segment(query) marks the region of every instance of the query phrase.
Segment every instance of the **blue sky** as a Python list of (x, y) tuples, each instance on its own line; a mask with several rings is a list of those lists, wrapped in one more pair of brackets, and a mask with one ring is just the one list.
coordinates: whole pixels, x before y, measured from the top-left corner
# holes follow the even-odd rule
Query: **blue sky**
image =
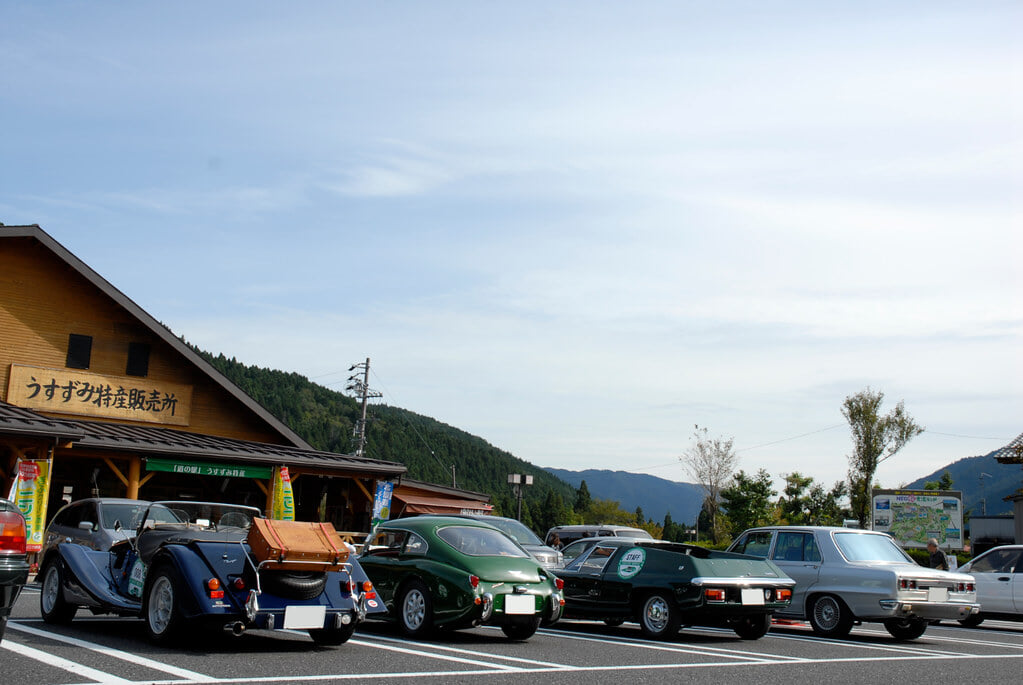
[(690, 445), (694, 424), (735, 440), (745, 471), (801, 472), (829, 485), (845, 476), (851, 441), (839, 409), (844, 398), (869, 386), (905, 406), (928, 430), (877, 472), (884, 487), (895, 487), (952, 461), (998, 448), (1023, 431), (1023, 277), (1021, 273), (1021, 4), (1017, 3), (583, 2), (280, 3), (4, 3), (0, 4), (0, 222), (39, 225), (180, 336), (203, 348), (251, 364), (298, 372), (341, 390), (350, 364), (372, 357), (371, 384), (391, 403), (455, 425), (540, 466), (624, 469), (687, 481), (676, 457)]

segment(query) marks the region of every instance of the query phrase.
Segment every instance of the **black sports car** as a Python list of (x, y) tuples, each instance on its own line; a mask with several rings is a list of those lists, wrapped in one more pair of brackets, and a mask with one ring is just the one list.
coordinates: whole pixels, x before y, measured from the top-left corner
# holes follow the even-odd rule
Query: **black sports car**
[(770, 561), (740, 554), (709, 550), (698, 546), (652, 540), (618, 539), (609, 538), (596, 544), (557, 573), (564, 580), (565, 618), (582, 618), (603, 620), (611, 626), (629, 621), (637, 622), (647, 637), (664, 639), (676, 634), (681, 625), (730, 626), (742, 639), (759, 639), (770, 629), (772, 612), (787, 607), (795, 583)]

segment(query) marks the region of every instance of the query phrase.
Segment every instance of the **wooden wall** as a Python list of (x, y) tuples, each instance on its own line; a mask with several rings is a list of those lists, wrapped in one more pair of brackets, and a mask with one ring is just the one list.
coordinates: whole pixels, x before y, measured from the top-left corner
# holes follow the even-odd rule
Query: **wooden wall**
[(268, 423), (213, 381), (195, 365), (35, 239), (26, 237), (0, 238), (0, 399), (7, 400), (11, 363), (61, 369), (65, 368), (69, 333), (93, 336), (90, 373), (125, 377), (129, 342), (148, 343), (151, 349), (147, 379), (190, 385), (193, 389), (190, 425), (174, 428), (205, 434), (277, 444), (291, 444)]

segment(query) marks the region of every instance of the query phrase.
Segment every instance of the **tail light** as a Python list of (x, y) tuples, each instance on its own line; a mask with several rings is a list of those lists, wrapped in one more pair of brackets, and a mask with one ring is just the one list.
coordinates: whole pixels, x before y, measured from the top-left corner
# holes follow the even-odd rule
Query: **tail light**
[(959, 582), (956, 589), (960, 592), (971, 592), (975, 591), (975, 587), (974, 583)]
[(233, 582), (233, 586), (237, 591), (242, 591), (246, 589), (246, 583), (242, 577), (236, 577)]
[(221, 587), (220, 580), (216, 578), (212, 578), (207, 581), (206, 585), (208, 590), (209, 597), (212, 599), (222, 599), (224, 596), (224, 591)]
[(704, 595), (707, 601), (712, 602), (725, 602), (725, 591), (722, 589), (715, 589), (709, 588), (704, 590)]
[(26, 527), (24, 518), (19, 511), (0, 511), (0, 553), (22, 555), (27, 553)]
[(564, 586), (564, 582), (563, 579), (559, 578), (555, 578), (555, 586), (557, 590), (563, 590)]
[(475, 575), (469, 575), (469, 583), (471, 588), (475, 589), (479, 586), (480, 578)]
[(373, 586), (372, 582), (367, 580), (361, 584), (363, 595), (368, 599), (373, 599), (377, 596)]
[(785, 588), (780, 588), (775, 591), (776, 596), (776, 600), (780, 602), (784, 602), (791, 601), (792, 595), (791, 589)]
[(913, 590), (917, 589), (917, 581), (914, 579), (900, 579), (899, 584), (899, 588), (905, 590)]

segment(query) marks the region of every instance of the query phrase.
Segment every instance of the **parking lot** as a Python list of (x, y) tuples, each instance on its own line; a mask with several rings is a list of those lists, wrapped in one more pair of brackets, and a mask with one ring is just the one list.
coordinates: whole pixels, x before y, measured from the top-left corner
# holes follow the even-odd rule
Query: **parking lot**
[(920, 640), (897, 644), (879, 624), (857, 626), (848, 640), (830, 640), (815, 637), (804, 624), (777, 625), (760, 641), (742, 641), (731, 631), (687, 627), (669, 643), (643, 640), (636, 626), (609, 627), (593, 622), (564, 622), (540, 631), (529, 642), (509, 642), (499, 630), (486, 628), (442, 633), (433, 641), (410, 641), (386, 624), (370, 623), (342, 647), (317, 647), (305, 634), (253, 631), (239, 637), (217, 635), (207, 643), (174, 648), (155, 647), (146, 640), (139, 620), (91, 616), (83, 610), (68, 628), (54, 628), (38, 619), (38, 586), (29, 585), (20, 598), (0, 649), (0, 669), (7, 683), (313, 683), (357, 680), (401, 681), (421, 678), (440, 683), (592, 683), (594, 679), (619, 678), (628, 682), (661, 683), (688, 681), (732, 683), (755, 677), (760, 684), (811, 678), (836, 682), (891, 682), (937, 678), (962, 681), (982, 674), (986, 681), (1016, 682), (1023, 657), (1023, 624), (988, 622), (974, 630), (951, 624), (932, 626)]

